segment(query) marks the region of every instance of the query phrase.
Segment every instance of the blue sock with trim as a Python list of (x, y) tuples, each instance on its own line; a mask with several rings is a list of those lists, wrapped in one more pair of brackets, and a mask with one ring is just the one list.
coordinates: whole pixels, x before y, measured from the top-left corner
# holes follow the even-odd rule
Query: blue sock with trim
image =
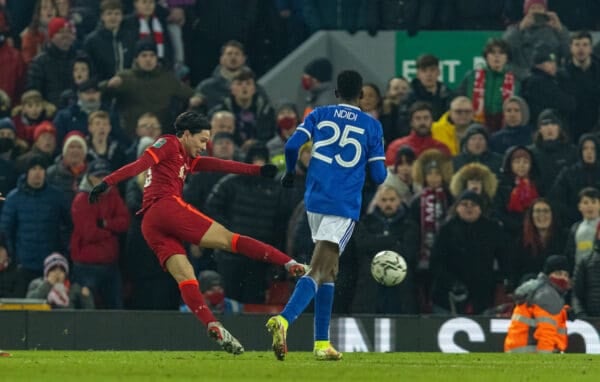
[(306, 308), (317, 292), (318, 287), (316, 281), (309, 276), (303, 276), (298, 281), (291, 297), (281, 314), (288, 322), (290, 324), (295, 321), (298, 317)]
[(333, 304), (335, 287), (334, 283), (324, 283), (319, 286), (315, 299), (315, 308), (314, 325), (315, 341), (329, 341), (329, 328)]

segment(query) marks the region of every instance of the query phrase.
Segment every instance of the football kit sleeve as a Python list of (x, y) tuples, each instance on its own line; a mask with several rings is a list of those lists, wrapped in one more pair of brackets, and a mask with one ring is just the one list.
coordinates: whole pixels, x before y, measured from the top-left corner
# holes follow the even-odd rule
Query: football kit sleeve
[(217, 172), (246, 175), (253, 175), (257, 176), (261, 174), (261, 166), (243, 163), (231, 160), (225, 160), (212, 157), (198, 157), (193, 160), (191, 167), (192, 172), (208, 171)]

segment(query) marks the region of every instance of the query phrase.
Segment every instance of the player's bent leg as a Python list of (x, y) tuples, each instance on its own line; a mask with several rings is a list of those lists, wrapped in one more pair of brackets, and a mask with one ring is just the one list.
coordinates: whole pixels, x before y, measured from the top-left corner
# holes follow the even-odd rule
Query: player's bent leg
[(230, 334), (214, 316), (209, 308), (206, 304), (199, 288), (199, 284), (194, 274), (193, 268), (186, 256), (177, 254), (170, 257), (165, 264), (166, 268), (178, 283), (182, 298), (191, 311), (207, 328), (207, 335), (214, 340), (226, 351), (236, 355), (244, 352), (244, 348), (237, 339)]
[(254, 260), (271, 263), (278, 265), (284, 266), (287, 271), (294, 276), (298, 277), (304, 275), (308, 268), (306, 265), (298, 263), (277, 249), (269, 245), (250, 237), (234, 233), (228, 230), (217, 222), (213, 222), (200, 241), (199, 246), (209, 248), (219, 249), (243, 255)]

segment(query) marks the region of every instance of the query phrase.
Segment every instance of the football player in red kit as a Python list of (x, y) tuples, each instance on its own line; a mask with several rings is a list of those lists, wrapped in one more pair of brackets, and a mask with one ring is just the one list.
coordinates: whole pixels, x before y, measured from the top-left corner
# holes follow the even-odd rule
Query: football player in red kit
[(142, 209), (139, 213), (143, 213), (142, 230), (145, 239), (157, 256), (161, 264), (177, 281), (184, 302), (197, 317), (208, 329), (208, 335), (229, 353), (241, 354), (244, 350), (239, 341), (229, 333), (215, 317), (205, 303), (192, 267), (186, 255), (183, 242), (195, 244), (202, 247), (219, 249), (241, 254), (250, 258), (284, 266), (293, 276), (302, 276), (306, 271), (306, 266), (298, 263), (275, 248), (252, 238), (231, 232), (181, 199), (185, 176), (190, 172), (211, 171), (270, 177), (275, 177), (277, 168), (270, 164), (260, 166), (200, 156), (210, 138), (210, 123), (205, 117), (194, 112), (184, 112), (174, 121), (175, 135), (163, 135), (134, 162), (119, 169), (108, 176), (90, 192), (89, 201), (93, 203), (111, 186), (147, 170)]

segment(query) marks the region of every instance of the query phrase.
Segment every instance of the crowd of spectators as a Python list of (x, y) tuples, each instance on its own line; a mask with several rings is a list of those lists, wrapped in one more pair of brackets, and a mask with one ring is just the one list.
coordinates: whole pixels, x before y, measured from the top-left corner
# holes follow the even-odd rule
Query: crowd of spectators
[[(206, 112), (211, 122), (211, 138), (205, 155), (257, 164), (272, 162), (284, 170), (283, 146), (301, 120), (315, 107), (335, 103), (333, 84), (334, 68), (327, 58), (314, 57), (298, 80), (306, 92), (306, 105), (270, 99), (255, 79), (316, 30), (388, 30), (507, 28), (503, 38), (491, 38), (482, 49), (486, 65), (468, 72), (456, 90), (439, 81), (439, 61), (434, 52), (418, 57), (416, 78), (392, 77), (386, 85), (365, 82), (360, 107), (383, 124), (388, 176), (381, 188), (365, 183), (362, 215), (351, 243), (341, 258), (335, 310), (341, 313), (431, 313), (477, 314), (492, 312), (516, 286), (540, 272), (546, 258), (557, 253), (567, 256), (574, 283), (572, 302), (581, 315), (597, 315), (600, 304), (600, 230), (600, 172), (599, 151), (600, 63), (594, 54), (591, 34), (568, 31), (596, 27), (592, 2), (569, 8), (559, 0), (493, 1), (254, 1), (136, 0), (132, 1), (0, 0), (0, 191), (6, 200), (0, 203), (0, 297), (42, 297), (56, 307), (158, 309), (179, 309), (180, 303), (175, 283), (164, 273), (142, 237), (139, 214), (146, 172), (110, 192), (96, 205), (89, 205), (86, 194), (108, 173), (136, 159), (161, 134), (170, 133), (173, 117), (186, 108)], [(308, 142), (300, 151), (294, 189), (283, 189), (276, 180), (212, 173), (193, 174), (186, 179), (184, 199), (231, 230), (260, 239), (283, 250), (298, 261), (309, 262), (313, 248), (303, 203), (304, 180), (313, 148)], [(218, 289), (203, 289), (245, 307), (285, 302), (290, 282), (282, 271), (223, 251), (209, 251), (191, 243), (187, 251), (198, 271), (217, 271)], [(369, 276), (369, 262), (380, 250), (394, 250), (403, 255), (409, 266), (407, 279), (397, 287), (382, 287)]]

